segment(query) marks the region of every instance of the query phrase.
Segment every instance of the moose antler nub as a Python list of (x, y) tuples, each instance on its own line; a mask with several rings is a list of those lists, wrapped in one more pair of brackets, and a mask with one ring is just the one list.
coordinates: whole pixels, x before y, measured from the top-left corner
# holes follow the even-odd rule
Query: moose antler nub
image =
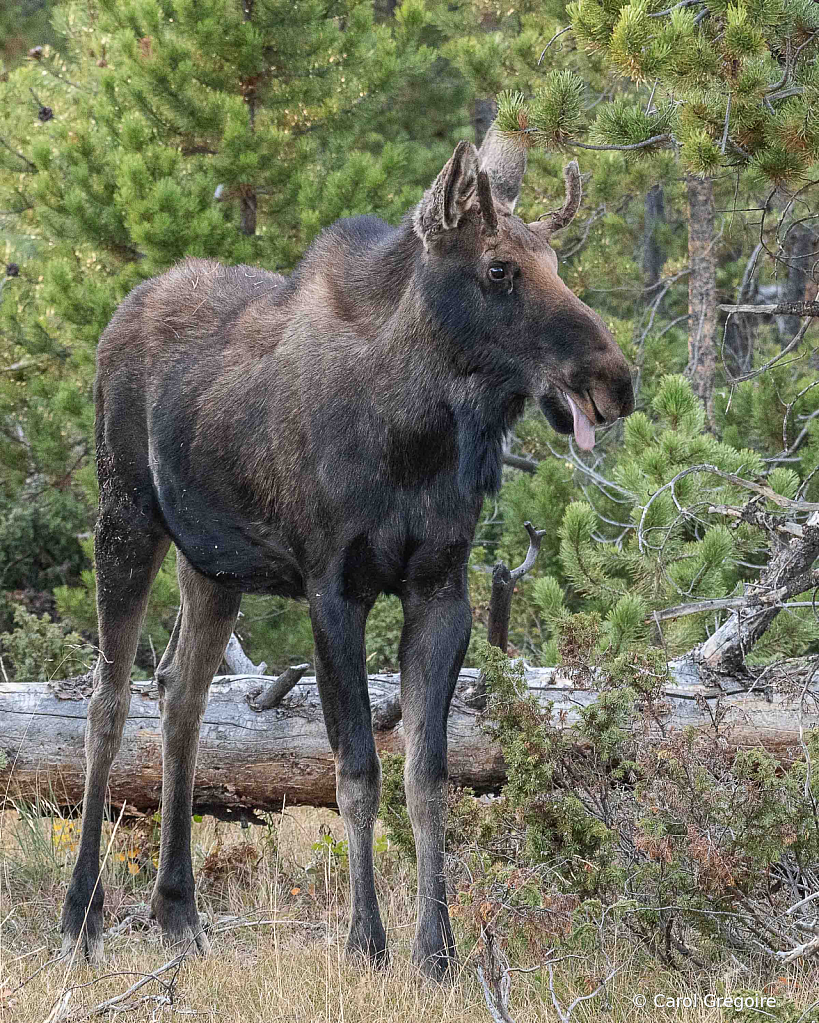
[(565, 185), (566, 196), (562, 210), (550, 212), (528, 226), (547, 237), (567, 226), (574, 218), (579, 208), (582, 196), (582, 186), (579, 166), (576, 160), (572, 160), (564, 168), (563, 174)]

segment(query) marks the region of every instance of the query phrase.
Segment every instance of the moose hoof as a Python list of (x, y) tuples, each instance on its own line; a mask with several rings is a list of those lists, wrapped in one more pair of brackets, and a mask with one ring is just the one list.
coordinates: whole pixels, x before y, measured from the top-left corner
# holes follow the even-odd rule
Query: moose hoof
[(63, 907), (60, 928), (62, 935), (62, 956), (71, 959), (81, 954), (89, 963), (97, 964), (103, 961), (103, 908), (104, 894), (101, 884), (87, 883), (83, 880), (72, 880)]
[(207, 955), (211, 949), (210, 943), (194, 904), (190, 901), (155, 891), (151, 903), (151, 915), (159, 923), (162, 933), (163, 943), (178, 954), (189, 953)]
[(447, 920), (446, 925), (442, 922), (436, 924), (434, 928), (419, 930), (414, 941), (412, 957), (413, 961), (425, 976), (443, 982), (452, 980), (457, 972), (458, 964), (457, 952), (450, 928)]
[(367, 927), (360, 921), (353, 921), (348, 937), (345, 950), (347, 955), (354, 959), (363, 959), (374, 966), (385, 968), (389, 963), (389, 956), (384, 929), (379, 919), (377, 927)]
[(423, 974), (431, 979), (444, 983), (452, 981), (457, 971), (458, 963), (457, 956), (445, 949), (433, 954), (413, 953), (413, 961)]
[(91, 965), (100, 965), (104, 960), (104, 952), (103, 939), (101, 935), (92, 936), (84, 930), (81, 935), (76, 937), (64, 931), (62, 937), (61, 958), (70, 960), (80, 955)]
[(200, 922), (192, 926), (185, 926), (177, 930), (165, 927), (162, 928), (162, 936), (163, 944), (177, 954), (189, 953), (204, 956), (210, 955), (211, 949), (211, 944), (202, 924)]

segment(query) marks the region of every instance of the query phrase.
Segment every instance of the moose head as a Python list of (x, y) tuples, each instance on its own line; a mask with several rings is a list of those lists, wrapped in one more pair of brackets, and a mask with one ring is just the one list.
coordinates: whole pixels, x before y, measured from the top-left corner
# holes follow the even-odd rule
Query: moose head
[(526, 149), (492, 126), (480, 149), (463, 140), (414, 211), (413, 225), (424, 246), (423, 290), (433, 315), (460, 344), (464, 372), (482, 371), (516, 394), (537, 399), (550, 424), (561, 434), (573, 433), (579, 446), (586, 451), (595, 445), (595, 427), (629, 415), (635, 406), (628, 364), (601, 317), (574, 295), (559, 277), (557, 255), (549, 243), (551, 236), (571, 222), (581, 202), (581, 176), (575, 160), (564, 169), (566, 196), (563, 208), (527, 225), (514, 212), (526, 166)]

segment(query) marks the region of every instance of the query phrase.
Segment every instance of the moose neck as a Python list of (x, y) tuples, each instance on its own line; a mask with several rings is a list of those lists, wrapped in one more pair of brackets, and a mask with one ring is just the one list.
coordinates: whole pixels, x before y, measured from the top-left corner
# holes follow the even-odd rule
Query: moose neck
[(380, 415), (400, 432), (427, 436), (432, 446), (444, 440), (435, 431), (452, 431), (456, 434), (458, 488), (463, 495), (481, 496), (500, 487), (503, 437), (523, 411), (524, 401), (511, 366), (497, 362), (498, 346), (485, 336), (481, 318), (463, 297), (462, 276), (456, 265), (445, 275), (430, 274), (421, 241), (407, 217), (396, 229), (367, 216), (336, 223), (318, 239), (294, 275), (299, 290), (319, 281), (323, 300), (361, 341), (366, 352), (362, 369)]
[(408, 220), (373, 255), (369, 268), (377, 295), (393, 299), (380, 324), (379, 357), (384, 358), (383, 393), (388, 402), (391, 416), (418, 424), (440, 423), (441, 407), (448, 408), (450, 428), (456, 432), (458, 459), (458, 489), (464, 497), (481, 497), (500, 488), (504, 437), (522, 413), (526, 399), (518, 390), (513, 370), (494, 361), (488, 353), (494, 348), (473, 324), (459, 324), (458, 303), (450, 301), (459, 288), (457, 273), (448, 279), (433, 277), (433, 286), (430, 290), (422, 244)]

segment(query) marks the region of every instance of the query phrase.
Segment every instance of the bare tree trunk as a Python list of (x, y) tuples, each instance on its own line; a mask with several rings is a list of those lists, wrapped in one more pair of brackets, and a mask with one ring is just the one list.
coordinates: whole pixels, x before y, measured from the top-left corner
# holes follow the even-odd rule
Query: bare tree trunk
[[(818, 245), (813, 232), (800, 223), (790, 227), (787, 235), (785, 256), (789, 265), (787, 277), (783, 282), (779, 296), (780, 303), (800, 303), (808, 300), (808, 288), (812, 280), (811, 273), (816, 257), (811, 258)], [(793, 315), (781, 315), (776, 320), (782, 346), (787, 346), (800, 327), (800, 317)]]
[(240, 229), (243, 234), (250, 236), (255, 235), (257, 222), (257, 198), (255, 192), (250, 189), (240, 197)]
[(687, 176), (689, 241), (688, 246), (690, 271), (689, 280), (689, 359), (687, 372), (695, 392), (705, 404), (709, 425), (713, 429), (713, 395), (716, 370), (716, 340), (717, 322), (715, 238), (715, 223), (713, 179)]
[(471, 121), (475, 136), (475, 145), (479, 148), (497, 113), (497, 107), (493, 98), (477, 98), (472, 101), (471, 116)]
[[(242, 185), (241, 189), (240, 202), (240, 231), (247, 236), (255, 236), (257, 225), (257, 196), (254, 188), (250, 185)], [(241, 82), (241, 90), (248, 107), (249, 126), (251, 133), (255, 132), (255, 120), (257, 97), (257, 82), (252, 78)], [(246, 23), (252, 21), (255, 0), (241, 0), (242, 6), (243, 19)]]
[[(476, 147), (480, 147), (497, 113), (497, 105), (492, 95), (474, 98), (471, 107), (471, 123), (474, 131)], [(480, 15), (480, 26), (483, 32), (496, 32), (499, 27), (499, 14), (489, 4), (482, 8)]]
[(380, 22), (385, 22), (391, 20), (394, 16), (395, 9), (398, 5), (398, 0), (374, 0), (373, 4), (373, 8), (376, 20)]
[[(754, 317), (740, 313), (735, 313), (727, 320), (725, 332), (725, 362), (731, 376), (737, 376), (748, 372), (752, 369), (754, 342), (758, 327)], [(759, 242), (752, 251), (747, 261), (737, 292), (735, 305), (756, 305), (757, 275), (758, 259), (764, 247)]]
[(666, 258), (665, 248), (660, 243), (658, 237), (658, 227), (665, 222), (664, 193), (662, 185), (656, 183), (645, 196), (644, 209), (643, 258), (642, 262), (645, 279), (645, 287), (652, 288), (660, 279)]

